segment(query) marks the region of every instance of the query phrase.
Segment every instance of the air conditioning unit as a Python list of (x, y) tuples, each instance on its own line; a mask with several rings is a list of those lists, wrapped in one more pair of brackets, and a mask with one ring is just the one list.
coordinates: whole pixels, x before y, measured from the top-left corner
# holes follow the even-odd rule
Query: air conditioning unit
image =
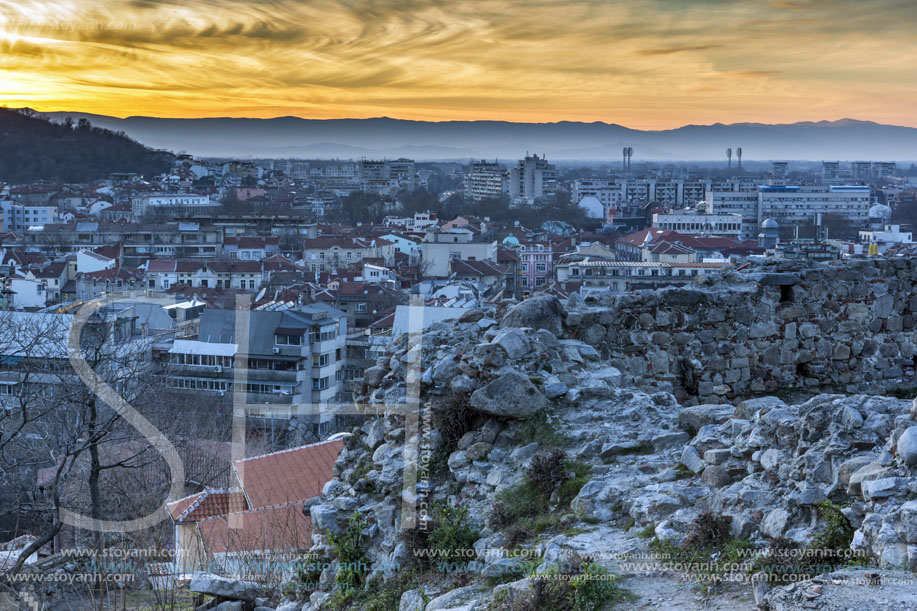
[(222, 370), (222, 366), (216, 366), (215, 365), (214, 370), (216, 373), (222, 373), (223, 369)]
[(280, 352), (280, 348), (278, 347), (274, 347), (273, 349), (273, 353), (275, 354), (279, 354)]
[(219, 391), (218, 392), (219, 396), (225, 396), (225, 390), (221, 390)]

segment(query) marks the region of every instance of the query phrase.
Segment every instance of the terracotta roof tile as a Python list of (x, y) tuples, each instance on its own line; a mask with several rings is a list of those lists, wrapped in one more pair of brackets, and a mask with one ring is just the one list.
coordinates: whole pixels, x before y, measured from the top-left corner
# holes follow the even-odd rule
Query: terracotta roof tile
[(334, 464), (343, 447), (343, 442), (338, 440), (322, 442), (265, 455), (236, 461), (234, 465), (245, 490), (246, 495), (254, 509), (288, 503), (305, 501), (321, 494), (322, 487), (333, 477)]
[(313, 530), (310, 517), (303, 514), (303, 503), (294, 503), (280, 506), (258, 509), (205, 519), (200, 521), (198, 525), (205, 550), (210, 555), (217, 554), (272, 550), (277, 551), (307, 550), (310, 546)]

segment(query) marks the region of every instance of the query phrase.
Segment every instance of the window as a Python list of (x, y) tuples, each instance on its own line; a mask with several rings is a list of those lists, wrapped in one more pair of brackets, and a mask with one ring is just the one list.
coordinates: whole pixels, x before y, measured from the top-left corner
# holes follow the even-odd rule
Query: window
[(535, 281), (535, 285), (538, 286), (542, 286), (545, 284), (545, 280), (547, 280), (543, 277), (537, 277)]
[(358, 313), (363, 313), (367, 312), (367, 303), (363, 302), (359, 302), (361, 303), (356, 303), (355, 311)]
[(327, 341), (336, 338), (337, 334), (337, 327), (333, 325), (329, 325), (320, 328), (317, 330), (312, 332), (311, 337), (311, 341), (313, 342)]
[(537, 263), (536, 266), (536, 272), (545, 272), (546, 270), (546, 264), (544, 263)]
[(329, 377), (313, 379), (313, 390), (317, 391), (326, 390), (329, 386)]
[(275, 335), (275, 345), (293, 345), (297, 346), (302, 344), (302, 336), (298, 335)]
[(313, 355), (313, 367), (324, 367), (328, 365), (330, 361), (330, 352), (325, 354), (319, 354)]

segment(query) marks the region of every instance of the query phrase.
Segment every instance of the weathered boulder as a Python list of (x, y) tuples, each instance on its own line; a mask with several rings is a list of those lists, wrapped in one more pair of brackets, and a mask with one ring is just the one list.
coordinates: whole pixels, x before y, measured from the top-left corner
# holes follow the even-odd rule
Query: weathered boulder
[(537, 295), (527, 299), (513, 307), (504, 317), (500, 324), (501, 328), (516, 327), (529, 327), (535, 329), (545, 329), (559, 337), (563, 331), (563, 322), (567, 314), (558, 298), (552, 295)]
[(680, 463), (695, 473), (700, 473), (707, 467), (707, 463), (703, 460), (697, 450), (690, 445), (685, 447), (682, 453)]
[(678, 414), (678, 425), (680, 429), (697, 431), (707, 424), (720, 424), (732, 417), (734, 410), (734, 406), (727, 404), (705, 404), (682, 408)]
[(208, 573), (195, 573), (192, 577), (189, 587), (191, 591), (231, 600), (252, 602), (262, 595), (262, 589), (260, 585), (254, 582), (242, 581), (227, 578)]
[(365, 370), (363, 376), (363, 383), (369, 388), (373, 388), (378, 387), (381, 383), (383, 378), (387, 372), (387, 370), (380, 366), (374, 366)]
[(780, 539), (786, 532), (790, 522), (790, 514), (786, 509), (778, 508), (769, 512), (762, 521), (759, 527), (760, 532), (765, 536), (774, 539)]
[(511, 328), (500, 331), (494, 338), (491, 343), (500, 346), (511, 360), (520, 359), (531, 351), (532, 347), (528, 338), (522, 330), (517, 328)]
[(905, 430), (899, 438), (896, 447), (896, 453), (898, 457), (905, 465), (912, 466), (917, 464), (917, 426), (912, 426)]
[(459, 588), (446, 593), (431, 600), (426, 607), (426, 611), (441, 611), (458, 607), (463, 607), (468, 604), (480, 599), (489, 589), (479, 586), (472, 585)]
[(339, 534), (342, 530), (339, 520), (339, 511), (334, 507), (327, 504), (318, 504), (309, 508), (310, 516), (314, 527), (319, 530), (328, 533)]
[(498, 378), (473, 393), (470, 398), (470, 405), (480, 411), (500, 417), (523, 418), (532, 414), (548, 406), (548, 401), (542, 393), (537, 390), (528, 377), (515, 370), (509, 370)]

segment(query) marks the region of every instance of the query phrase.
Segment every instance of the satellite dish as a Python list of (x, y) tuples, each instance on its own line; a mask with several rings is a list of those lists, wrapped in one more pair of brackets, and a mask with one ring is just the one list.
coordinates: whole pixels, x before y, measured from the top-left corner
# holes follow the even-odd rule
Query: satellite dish
[(255, 301), (259, 301), (265, 297), (267, 288), (265, 287), (260, 290), (255, 299)]

